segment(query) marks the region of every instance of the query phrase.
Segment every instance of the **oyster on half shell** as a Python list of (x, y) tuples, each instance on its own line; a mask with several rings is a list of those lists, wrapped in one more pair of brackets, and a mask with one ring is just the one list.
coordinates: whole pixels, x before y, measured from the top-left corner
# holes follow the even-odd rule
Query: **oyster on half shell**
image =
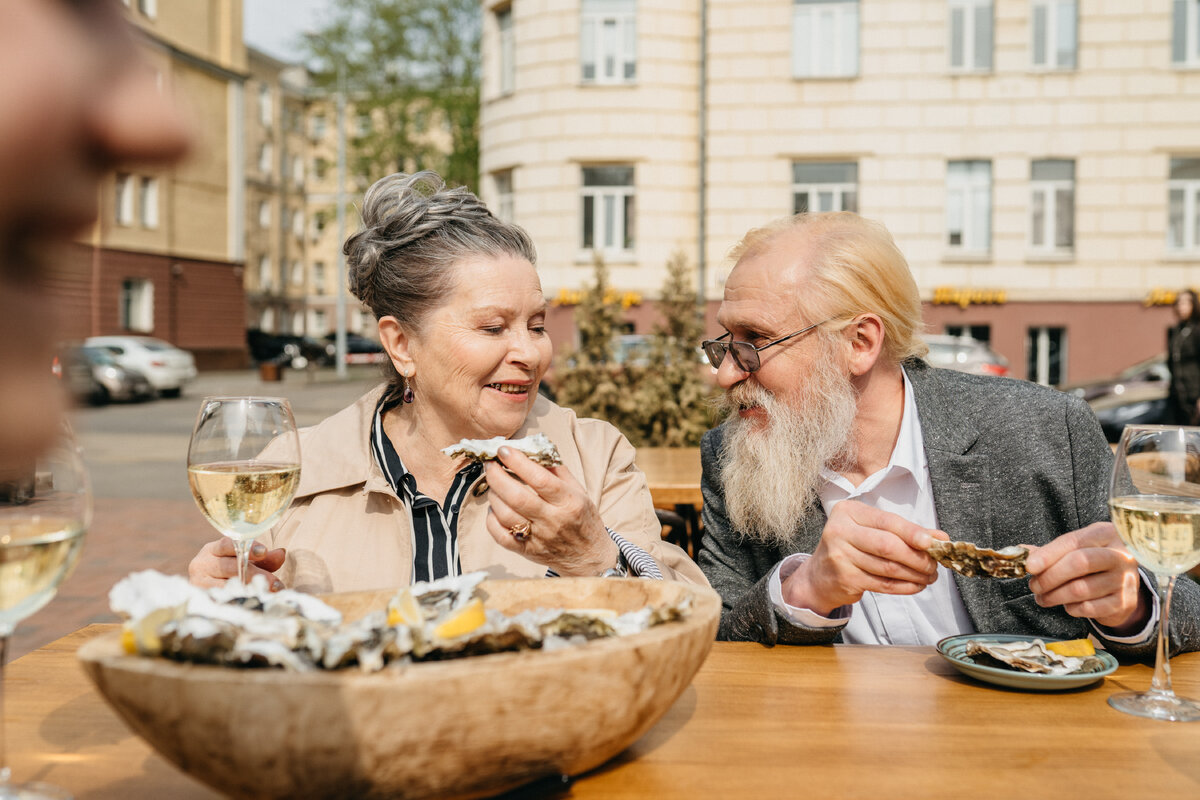
[(982, 548), (968, 542), (950, 542), (935, 539), (926, 552), (938, 563), (967, 577), (987, 576), (997, 578), (1020, 578), (1028, 574), (1025, 564), (1030, 552), (1027, 548), (1015, 545), (998, 550)]
[(547, 467), (561, 464), (562, 460), (555, 444), (543, 434), (539, 433), (519, 439), (506, 439), (502, 436), (489, 439), (464, 439), (441, 451), (452, 458), (468, 457), (481, 461), (497, 460), (499, 447), (504, 446), (510, 447), (521, 452), (535, 462)]
[(1048, 649), (1041, 639), (1030, 641), (1002, 642), (991, 642), (971, 640), (966, 643), (965, 654), (969, 656), (987, 656), (1013, 669), (1031, 673), (1053, 675), (1063, 675), (1093, 672), (1103, 669), (1103, 662), (1095, 656), (1078, 657), (1061, 655)]

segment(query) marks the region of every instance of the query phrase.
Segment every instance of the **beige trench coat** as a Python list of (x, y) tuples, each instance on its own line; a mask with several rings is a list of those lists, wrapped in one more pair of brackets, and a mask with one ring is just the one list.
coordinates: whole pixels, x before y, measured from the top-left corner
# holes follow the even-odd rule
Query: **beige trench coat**
[[(356, 403), (300, 433), (302, 472), (296, 500), (278, 525), (260, 541), (270, 547), (286, 547), (288, 556), (278, 574), (287, 587), (309, 592), (331, 592), (395, 588), (410, 583), (412, 558), (411, 519), (370, 452), (369, 435), (374, 411), (384, 387), (380, 386), (364, 395)], [(539, 397), (517, 438), (543, 432), (557, 445), (565, 465), (586, 489), (606, 525), (653, 556), (666, 578), (708, 584), (702, 573), (681, 549), (663, 541), (644, 475), (634, 464), (635, 450), (614, 426), (596, 419), (578, 419), (574, 413)], [(495, 578), (542, 577), (548, 569), (498, 545), (484, 527), (488, 508), (487, 493), (475, 498), (470, 491), (461, 508), (458, 526), (460, 560), (464, 572), (484, 570)]]

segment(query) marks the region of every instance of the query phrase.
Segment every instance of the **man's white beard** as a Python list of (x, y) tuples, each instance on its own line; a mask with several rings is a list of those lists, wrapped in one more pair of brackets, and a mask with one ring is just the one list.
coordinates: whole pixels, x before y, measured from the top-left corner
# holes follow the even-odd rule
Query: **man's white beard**
[[(787, 546), (797, 531), (801, 519), (818, 501), (817, 491), (823, 482), (821, 471), (826, 467), (836, 470), (852, 462), (856, 453), (853, 431), (857, 407), (857, 393), (832, 349), (814, 359), (814, 369), (805, 375), (800, 388), (786, 404), (750, 379), (729, 389), (720, 402), (721, 410), (730, 412), (721, 445), (722, 479), (727, 514), (735, 530), (756, 541), (782, 548)], [(767, 414), (766, 426), (758, 420), (741, 418), (737, 409), (760, 404)]]

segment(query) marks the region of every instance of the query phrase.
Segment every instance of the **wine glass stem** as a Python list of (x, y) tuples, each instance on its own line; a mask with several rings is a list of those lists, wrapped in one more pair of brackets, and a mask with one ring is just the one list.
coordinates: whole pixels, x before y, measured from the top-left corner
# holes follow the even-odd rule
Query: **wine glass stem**
[(246, 586), (247, 578), (249, 553), (250, 549), (253, 544), (253, 540), (234, 539), (234, 544), (238, 567), (239, 579), (242, 584)]
[(1167, 695), (1173, 695), (1169, 658), (1169, 609), (1176, 578), (1175, 576), (1157, 575), (1160, 620), (1154, 673), (1150, 692)]

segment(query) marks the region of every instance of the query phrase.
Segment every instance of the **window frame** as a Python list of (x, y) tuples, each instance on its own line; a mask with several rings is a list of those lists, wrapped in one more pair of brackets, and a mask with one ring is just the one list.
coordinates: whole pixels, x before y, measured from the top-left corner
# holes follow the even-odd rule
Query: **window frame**
[(1174, 68), (1200, 68), (1200, 0), (1172, 0), (1171, 47), (1171, 63)]
[(258, 101), (259, 120), (260, 124), (266, 127), (272, 126), (274, 117), (273, 100), (271, 87), (265, 83), (259, 84)]
[[(860, 17), (859, 0), (793, 0), (791, 41), (792, 59), (792, 78), (797, 79), (849, 78), (857, 77), (859, 73), (860, 35)], [(831, 42), (830, 51), (833, 63), (827, 66), (820, 65), (820, 44), (826, 41)], [(823, 36), (819, 16), (823, 13), (830, 14), (833, 33), (831, 37)], [(802, 27), (805, 16), (809, 16), (806, 47), (801, 47)], [(848, 35), (852, 35), (852, 41), (846, 46), (843, 39)], [(848, 47), (853, 51), (849, 55), (845, 52)]]
[[(632, 11), (606, 11), (588, 10), (589, 3), (594, 5), (602, 0), (582, 0), (580, 23), (580, 80), (583, 85), (612, 85), (631, 84), (637, 82), (637, 13), (636, 0), (626, 0)], [(613, 27), (612, 41), (606, 45), (605, 30), (610, 22)], [(611, 59), (614, 74), (608, 75), (603, 67)], [(586, 74), (590, 65), (593, 75)], [(593, 56), (589, 62), (589, 52)]]
[(122, 279), (118, 300), (119, 306), (119, 320), (122, 330), (137, 333), (152, 333), (154, 329), (154, 284), (150, 279), (142, 277), (127, 277)]
[[(1030, 64), (1032, 70), (1050, 72), (1072, 71), (1078, 68), (1078, 4), (1076, 0), (1031, 0), (1030, 11)], [(1070, 64), (1059, 64), (1056, 45), (1061, 21), (1060, 10), (1069, 6), (1072, 29)], [(1039, 8), (1046, 10), (1042, 45), (1045, 61), (1040, 64), (1036, 58), (1038, 43), (1036, 16)]]
[[(992, 177), (992, 161), (988, 159), (956, 159), (947, 162), (945, 246), (952, 254), (990, 256), (992, 238), (994, 205), (992, 201), (993, 182)], [(957, 245), (949, 240), (953, 233), (952, 220), (952, 199), (955, 193), (961, 193), (961, 240)], [(983, 234), (978, 233), (976, 222), (979, 217), (976, 201), (981, 196), (980, 189), (986, 200), (986, 229)], [(958, 179), (951, 167), (958, 164), (966, 165), (966, 174)], [(986, 176), (982, 173), (981, 165), (987, 165)], [(981, 234), (985, 240), (982, 244), (978, 241)]]
[(160, 200), (159, 181), (157, 177), (143, 175), (140, 179), (139, 206), (139, 217), (142, 227), (149, 230), (157, 230), (160, 222), (159, 206)]
[[(622, 260), (633, 259), (636, 249), (636, 170), (632, 164), (605, 164), (580, 167), (580, 253), (582, 258), (587, 258), (597, 251), (606, 258)], [(588, 168), (620, 167), (630, 169), (630, 182), (626, 185), (612, 185), (588, 184), (586, 178)], [(612, 241), (620, 245), (596, 247), (596, 241), (609, 239), (610, 231)], [(588, 214), (588, 203), (591, 199), (591, 219), (589, 225)], [(591, 244), (586, 243), (590, 228)], [(628, 217), (632, 224), (625, 225)], [(632, 234), (626, 227), (634, 229)]]
[(496, 197), (495, 214), (499, 220), (511, 223), (515, 221), (515, 201), (513, 187), (513, 169), (497, 170), (493, 175), (493, 182)]
[(499, 62), (498, 66), (499, 94), (504, 95), (512, 94), (515, 90), (515, 37), (513, 27), (513, 13), (512, 4), (494, 11), (498, 34), (498, 54)]
[[(1166, 248), (1168, 253), (1178, 255), (1200, 253), (1200, 177), (1192, 178), (1172, 178), (1168, 172), (1167, 188), (1168, 192), (1167, 205)], [(1178, 241), (1174, 240), (1172, 221), (1172, 195), (1176, 192), (1181, 193), (1179, 237)], [(1197, 162), (1196, 166), (1200, 167), (1200, 155), (1186, 157), (1171, 157), (1170, 162), (1174, 170), (1174, 162), (1181, 161)]]
[[(792, 180), (791, 189), (793, 214), (800, 213), (797, 200), (799, 194), (807, 192), (810, 197), (818, 196), (823, 192), (831, 192), (832, 209), (814, 209), (818, 212), (826, 210), (835, 211), (852, 211), (857, 213), (858, 205), (859, 183), (857, 179), (858, 165), (857, 161), (837, 162), (827, 162), (803, 160), (793, 160), (792, 165)], [(796, 165), (814, 165), (821, 164), (831, 166), (853, 166), (855, 179), (851, 181), (796, 181), (795, 172)], [(852, 207), (848, 207), (845, 201), (847, 192), (853, 194)], [(815, 211), (811, 206), (804, 211)]]
[[(1031, 253), (1042, 255), (1072, 255), (1075, 249), (1075, 202), (1076, 196), (1075, 161), (1071, 159), (1038, 159), (1031, 162), (1030, 181), (1029, 230), (1027, 245)], [(1070, 192), (1070, 243), (1063, 245), (1058, 244), (1059, 227), (1058, 222), (1059, 192), (1065, 189)], [(1033, 173), (1037, 165), (1049, 162), (1070, 162), (1072, 170), (1072, 178), (1035, 178)], [(1039, 233), (1035, 215), (1035, 206), (1040, 196), (1042, 201), (1041, 242), (1035, 241)]]
[[(948, 0), (947, 11), (947, 60), (950, 72), (958, 74), (978, 74), (994, 72), (995, 43), (995, 8), (992, 0)], [(981, 9), (986, 9), (989, 26), (989, 39), (987, 43), (987, 62), (984, 66), (978, 63), (979, 59), (976, 46), (979, 35), (977, 28)], [(954, 15), (956, 11), (961, 11), (963, 16), (962, 64), (956, 64), (954, 58)]]
[(116, 173), (114, 184), (114, 221), (116, 225), (123, 227), (133, 227), (135, 219), (134, 175), (127, 173)]

